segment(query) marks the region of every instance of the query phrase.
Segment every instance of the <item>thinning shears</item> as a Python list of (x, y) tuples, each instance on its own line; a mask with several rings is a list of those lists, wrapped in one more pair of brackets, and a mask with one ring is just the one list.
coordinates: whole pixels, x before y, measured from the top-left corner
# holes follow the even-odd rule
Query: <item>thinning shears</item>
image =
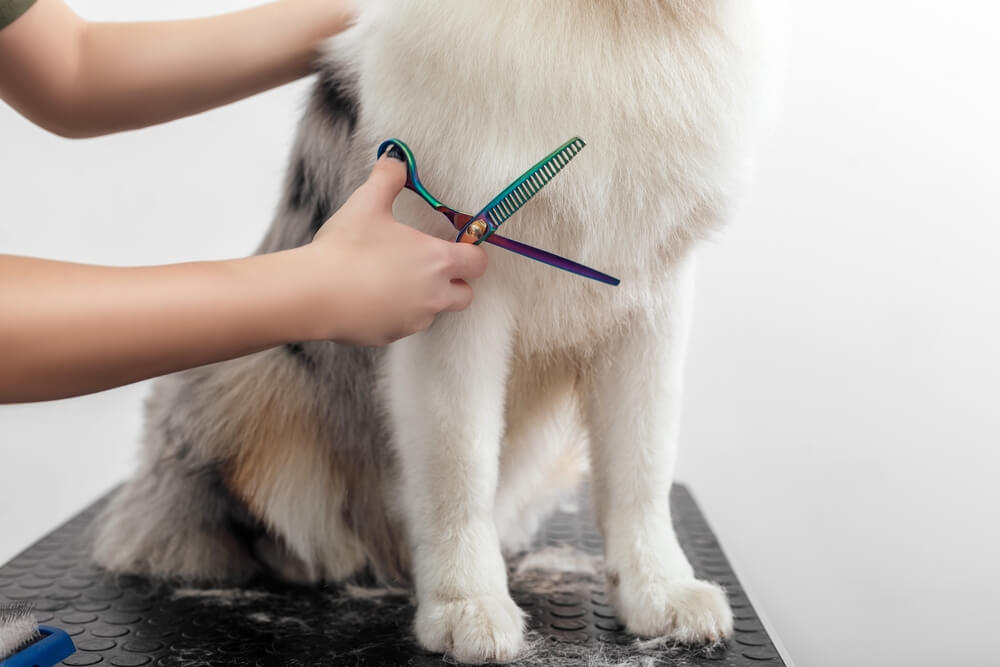
[(503, 190), (478, 213), (472, 216), (447, 206), (431, 195), (419, 180), (415, 157), (407, 145), (398, 139), (390, 139), (382, 143), (377, 152), (379, 158), (392, 147), (397, 147), (405, 159), (407, 170), (406, 187), (416, 193), (433, 208), (443, 214), (459, 232), (456, 242), (480, 244), (485, 241), (510, 251), (563, 270), (611, 285), (619, 285), (619, 279), (551, 253), (496, 234), (496, 230), (536, 194), (564, 167), (578, 154), (586, 144), (580, 137), (574, 137), (541, 160)]

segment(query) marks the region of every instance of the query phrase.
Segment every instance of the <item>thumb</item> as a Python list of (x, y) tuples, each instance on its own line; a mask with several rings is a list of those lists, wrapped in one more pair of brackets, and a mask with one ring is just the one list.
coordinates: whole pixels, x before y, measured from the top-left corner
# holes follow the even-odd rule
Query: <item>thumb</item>
[(384, 210), (391, 212), (393, 202), (405, 185), (407, 180), (408, 172), (406, 164), (403, 160), (402, 151), (395, 146), (390, 146), (376, 163), (367, 181), (368, 190), (375, 200), (375, 204)]

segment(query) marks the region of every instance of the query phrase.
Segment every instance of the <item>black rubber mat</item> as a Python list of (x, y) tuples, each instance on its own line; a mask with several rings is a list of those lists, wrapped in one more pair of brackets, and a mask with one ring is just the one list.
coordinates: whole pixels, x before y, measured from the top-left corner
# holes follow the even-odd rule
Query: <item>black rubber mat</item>
[[(347, 587), (296, 588), (265, 580), (241, 589), (199, 589), (170, 587), (140, 578), (108, 576), (88, 560), (87, 528), (101, 504), (100, 500), (0, 568), (0, 605), (20, 600), (32, 603), (39, 621), (65, 629), (73, 638), (79, 651), (63, 663), (69, 665), (193, 667), (200, 666), (422, 666), (454, 661), (421, 651), (414, 643), (410, 629), (414, 610), (408, 595), (401, 591)], [(674, 519), (679, 537), (699, 577), (717, 581), (727, 590), (736, 620), (734, 637), (723, 645), (695, 648), (641, 641), (623, 632), (605, 595), (603, 577), (591, 569), (599, 564), (601, 541), (584, 503), (555, 514), (540, 533), (535, 549), (510, 563), (512, 595), (530, 617), (530, 649), (518, 665), (577, 665), (609, 667), (784, 665), (688, 490), (678, 484), (673, 491)]]

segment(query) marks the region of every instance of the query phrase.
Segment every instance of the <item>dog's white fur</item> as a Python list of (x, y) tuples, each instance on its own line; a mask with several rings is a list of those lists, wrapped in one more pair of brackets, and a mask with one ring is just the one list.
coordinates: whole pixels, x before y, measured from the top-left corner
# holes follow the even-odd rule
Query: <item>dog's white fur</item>
[[(441, 315), (430, 330), (395, 343), (385, 353), (325, 342), (291, 346), (172, 376), (158, 382), (148, 407), (144, 459), (137, 473), (108, 506), (98, 524), (95, 556), (110, 569), (189, 578), (219, 578), (255, 572), (262, 560), (284, 577), (303, 582), (345, 578), (368, 566), (388, 580), (413, 573), (418, 601), (416, 636), (425, 647), (471, 663), (514, 659), (523, 645), (523, 618), (508, 592), (502, 551), (526, 545), (546, 512), (575, 487), (589, 459), (611, 597), (630, 632), (694, 642), (717, 640), (731, 632), (732, 618), (721, 588), (696, 580), (672, 530), (668, 495), (674, 472), (683, 362), (690, 316), (694, 244), (726, 220), (742, 174), (753, 114), (757, 0), (366, 0), (356, 27), (333, 41), (293, 152), (288, 195), (261, 249), (267, 252), (301, 244), (365, 175), (383, 138), (400, 137), (414, 150), (427, 188), (455, 208), (475, 212), (525, 168), (575, 134), (589, 146), (504, 227), (503, 233), (618, 276), (622, 286), (608, 287), (488, 246), (490, 269), (475, 285), (476, 299), (467, 311)], [(406, 191), (396, 201), (397, 217), (429, 233), (454, 238), (446, 221)], [(254, 559), (240, 540), (254, 539)]]
[[(620, 288), (603, 286), (491, 249), (491, 269), (475, 286), (477, 299), (466, 313), (441, 316), (432, 329), (391, 346), (383, 385), (402, 471), (404, 507), (413, 553), (418, 602), (416, 633), (423, 646), (471, 661), (512, 659), (522, 647), (522, 616), (507, 591), (499, 537), (525, 513), (519, 499), (535, 496), (540, 488), (511, 493), (511, 485), (546, 482), (539, 472), (583, 440), (580, 417), (589, 428), (596, 501), (613, 598), (628, 630), (644, 636), (670, 635), (684, 641), (716, 640), (731, 632), (731, 615), (721, 589), (696, 579), (671, 529), (668, 495), (674, 469), (683, 359), (690, 313), (692, 278), (691, 243), (725, 220), (739, 175), (740, 141), (748, 120), (747, 69), (752, 6), (744, 1), (575, 3), (562, 0), (504, 2), (503, 11), (465, 0), (435, 2), (385, 0), (367, 5), (355, 33), (337, 45), (338, 55), (358, 64), (361, 84), (361, 129), (372, 146), (387, 136), (400, 136), (415, 150), (425, 185), (456, 208), (473, 211), (516, 175), (511, 165), (526, 165), (576, 133), (590, 146), (507, 226), (505, 233), (620, 276)], [(440, 217), (411, 195), (398, 200), (398, 217), (431, 233), (448, 235)]]

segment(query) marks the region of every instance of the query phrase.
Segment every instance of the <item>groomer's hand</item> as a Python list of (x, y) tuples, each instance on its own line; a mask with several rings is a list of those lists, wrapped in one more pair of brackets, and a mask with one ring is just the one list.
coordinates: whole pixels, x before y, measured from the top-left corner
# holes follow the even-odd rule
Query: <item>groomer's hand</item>
[(312, 337), (368, 345), (381, 345), (428, 328), (438, 313), (465, 309), (472, 300), (472, 289), (466, 281), (480, 277), (486, 270), (487, 258), (484, 250), (476, 245), (455, 243), (430, 236), (396, 221), (392, 213), (393, 202), (406, 183), (405, 163), (390, 157), (387, 152), (376, 164), (369, 178), (319, 231), (310, 245), (301, 249), (312, 264), (311, 274), (323, 279), (317, 286)]
[(92, 392), (204, 364), (230, 359), (286, 343), (307, 340), (333, 340), (368, 345), (384, 344), (428, 327), (439, 311), (465, 309), (473, 295), (466, 281), (484, 274), (487, 255), (480, 247), (437, 239), (396, 222), (390, 208), (405, 182), (405, 166), (387, 157), (378, 163), (369, 179), (324, 226), (311, 244), (298, 248), (237, 259), (142, 267), (105, 267), (0, 254), (0, 403), (55, 399)]

